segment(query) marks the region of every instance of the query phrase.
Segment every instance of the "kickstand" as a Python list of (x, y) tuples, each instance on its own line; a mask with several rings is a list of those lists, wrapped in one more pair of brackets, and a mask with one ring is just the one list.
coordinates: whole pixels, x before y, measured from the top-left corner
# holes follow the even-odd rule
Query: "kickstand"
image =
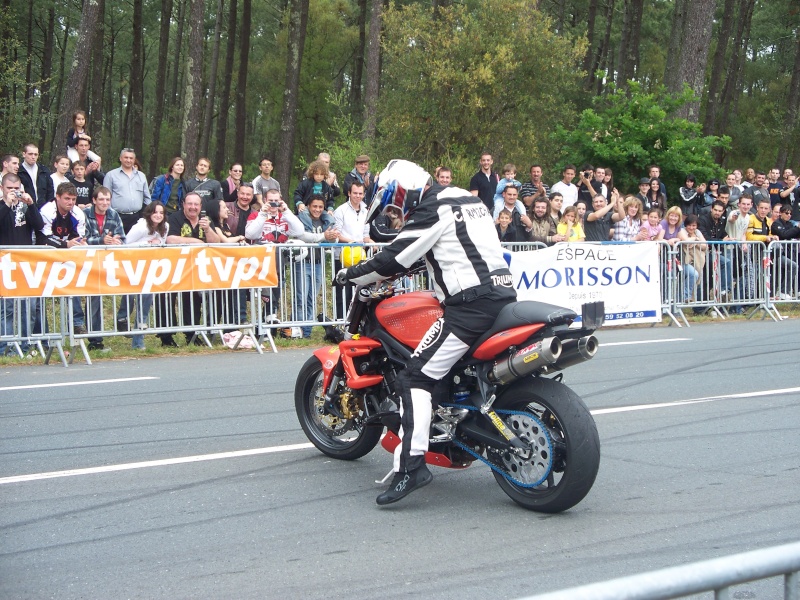
[(379, 480), (375, 480), (376, 485), (377, 484), (384, 484), (394, 475), (394, 471), (392, 468), (383, 479)]

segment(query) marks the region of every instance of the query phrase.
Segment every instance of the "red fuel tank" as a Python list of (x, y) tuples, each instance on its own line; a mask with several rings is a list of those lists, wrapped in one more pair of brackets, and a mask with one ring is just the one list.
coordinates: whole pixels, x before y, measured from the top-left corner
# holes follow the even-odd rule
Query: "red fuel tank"
[(408, 347), (415, 348), (420, 342), (430, 327), (443, 313), (435, 294), (431, 292), (413, 292), (400, 295), (384, 300), (376, 307), (375, 312), (377, 319), (390, 335)]

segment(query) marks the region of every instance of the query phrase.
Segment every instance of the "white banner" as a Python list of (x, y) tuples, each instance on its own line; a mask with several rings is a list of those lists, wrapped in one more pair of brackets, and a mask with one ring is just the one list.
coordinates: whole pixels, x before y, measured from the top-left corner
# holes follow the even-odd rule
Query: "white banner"
[(660, 274), (658, 244), (647, 242), (629, 244), (562, 243), (542, 250), (510, 253), (510, 268), (519, 300), (534, 300), (572, 309), (580, 316), (582, 303), (601, 301), (605, 302), (605, 322), (609, 325), (661, 322)]

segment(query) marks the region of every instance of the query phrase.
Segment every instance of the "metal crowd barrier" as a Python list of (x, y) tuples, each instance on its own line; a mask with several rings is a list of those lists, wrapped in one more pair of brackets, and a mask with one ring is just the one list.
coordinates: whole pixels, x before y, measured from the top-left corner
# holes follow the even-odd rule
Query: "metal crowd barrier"
[(776, 303), (800, 303), (800, 293), (798, 289), (798, 254), (800, 242), (796, 241), (773, 242), (768, 246), (761, 242), (678, 242), (673, 252), (673, 261), (677, 266), (674, 270), (670, 286), (674, 296), (674, 310), (688, 326), (683, 310), (699, 312), (713, 311), (718, 317), (725, 319), (733, 312), (746, 315), (748, 319), (758, 314), (776, 321), (781, 319)]
[(32, 357), (38, 353), (45, 357), (45, 364), (49, 364), (52, 353), (55, 349), (65, 367), (68, 363), (63, 347), (63, 332), (67, 330), (68, 316), (66, 298), (0, 298), (0, 354), (16, 354), (19, 358)]
[[(288, 243), (276, 246), (277, 287), (114, 296), (2, 299), (0, 319), (0, 350), (24, 357), (31, 346), (49, 359), (55, 349), (66, 366), (67, 360), (62, 346), (78, 347), (87, 364), (92, 364), (86, 346), (102, 342), (103, 337), (130, 336), (134, 347), (144, 347), (143, 335), (173, 336), (181, 332), (189, 343), (211, 346), (215, 336), (232, 348), (249, 347), (261, 353), (264, 342), (275, 352), (274, 334), (297, 337), (308, 334), (313, 326), (342, 325), (353, 293), (353, 285), (339, 286), (332, 283), (338, 268), (343, 266), (342, 253), (371, 257), (382, 245)], [(662, 313), (677, 325), (688, 324), (684, 310), (712, 311), (722, 319), (742, 307), (749, 318), (760, 312), (779, 321), (778, 303), (800, 303), (798, 276), (800, 241), (770, 243), (708, 242), (705, 247), (693, 242), (680, 242), (673, 247), (659, 241)], [(403, 290), (432, 289), (425, 273), (404, 279)], [(534, 251), (547, 247), (540, 243), (514, 243), (503, 245), (511, 252)], [(69, 363), (78, 355), (72, 351)]]
[(720, 600), (738, 596), (731, 594), (731, 586), (783, 575), (784, 600), (800, 600), (800, 542), (788, 544), (646, 573), (519, 599), (520, 600), (662, 600), (685, 597), (705, 592), (714, 592), (714, 598)]
[(767, 306), (773, 318), (782, 319), (776, 304), (800, 304), (800, 240), (787, 241), (771, 242), (768, 247), (770, 265), (765, 274), (771, 292), (767, 298)]

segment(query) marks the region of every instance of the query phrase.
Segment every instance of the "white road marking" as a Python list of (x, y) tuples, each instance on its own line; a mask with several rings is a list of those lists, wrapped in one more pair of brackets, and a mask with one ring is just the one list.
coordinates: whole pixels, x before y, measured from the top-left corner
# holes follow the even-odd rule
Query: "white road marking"
[(0, 485), (5, 484), (91, 474), (113, 472), (136, 469), (206, 461), (291, 451), (312, 448), (312, 443), (297, 444), (218, 453), (183, 457), (104, 466), (42, 473), (8, 477), (0, 479)]
[[(0, 478), (0, 485), (74, 476), (113, 472), (136, 469), (182, 464), (249, 456), (287, 452), (314, 448), (311, 443), (296, 444), (191, 456), (113, 465), (22, 475)], [(800, 387), (796, 387), (745, 393), (715, 396), (664, 403), (597, 409), (590, 412), (594, 415), (600, 415), (660, 408), (676, 407), (693, 404), (717, 401), (727, 399), (747, 398), (787, 394), (800, 392)]]
[(787, 388), (754, 392), (715, 396), (664, 403), (627, 406), (592, 410), (591, 415), (599, 415), (624, 412), (670, 407), (709, 402), (726, 399), (746, 398), (796, 393), (800, 392), (800, 386), (793, 388)]
[(638, 341), (628, 341), (624, 342), (600, 343), (601, 347), (645, 344), (660, 343), (670, 342), (691, 341), (691, 338), (671, 338), (667, 339), (646, 340)]
[(0, 391), (4, 391), (30, 389), (71, 386), (100, 384), (109, 383), (126, 382), (161, 379), (159, 377), (151, 376), (143, 376), (139, 377), (112, 379), (94, 380), (70, 382), (27, 385), (0, 387)]

